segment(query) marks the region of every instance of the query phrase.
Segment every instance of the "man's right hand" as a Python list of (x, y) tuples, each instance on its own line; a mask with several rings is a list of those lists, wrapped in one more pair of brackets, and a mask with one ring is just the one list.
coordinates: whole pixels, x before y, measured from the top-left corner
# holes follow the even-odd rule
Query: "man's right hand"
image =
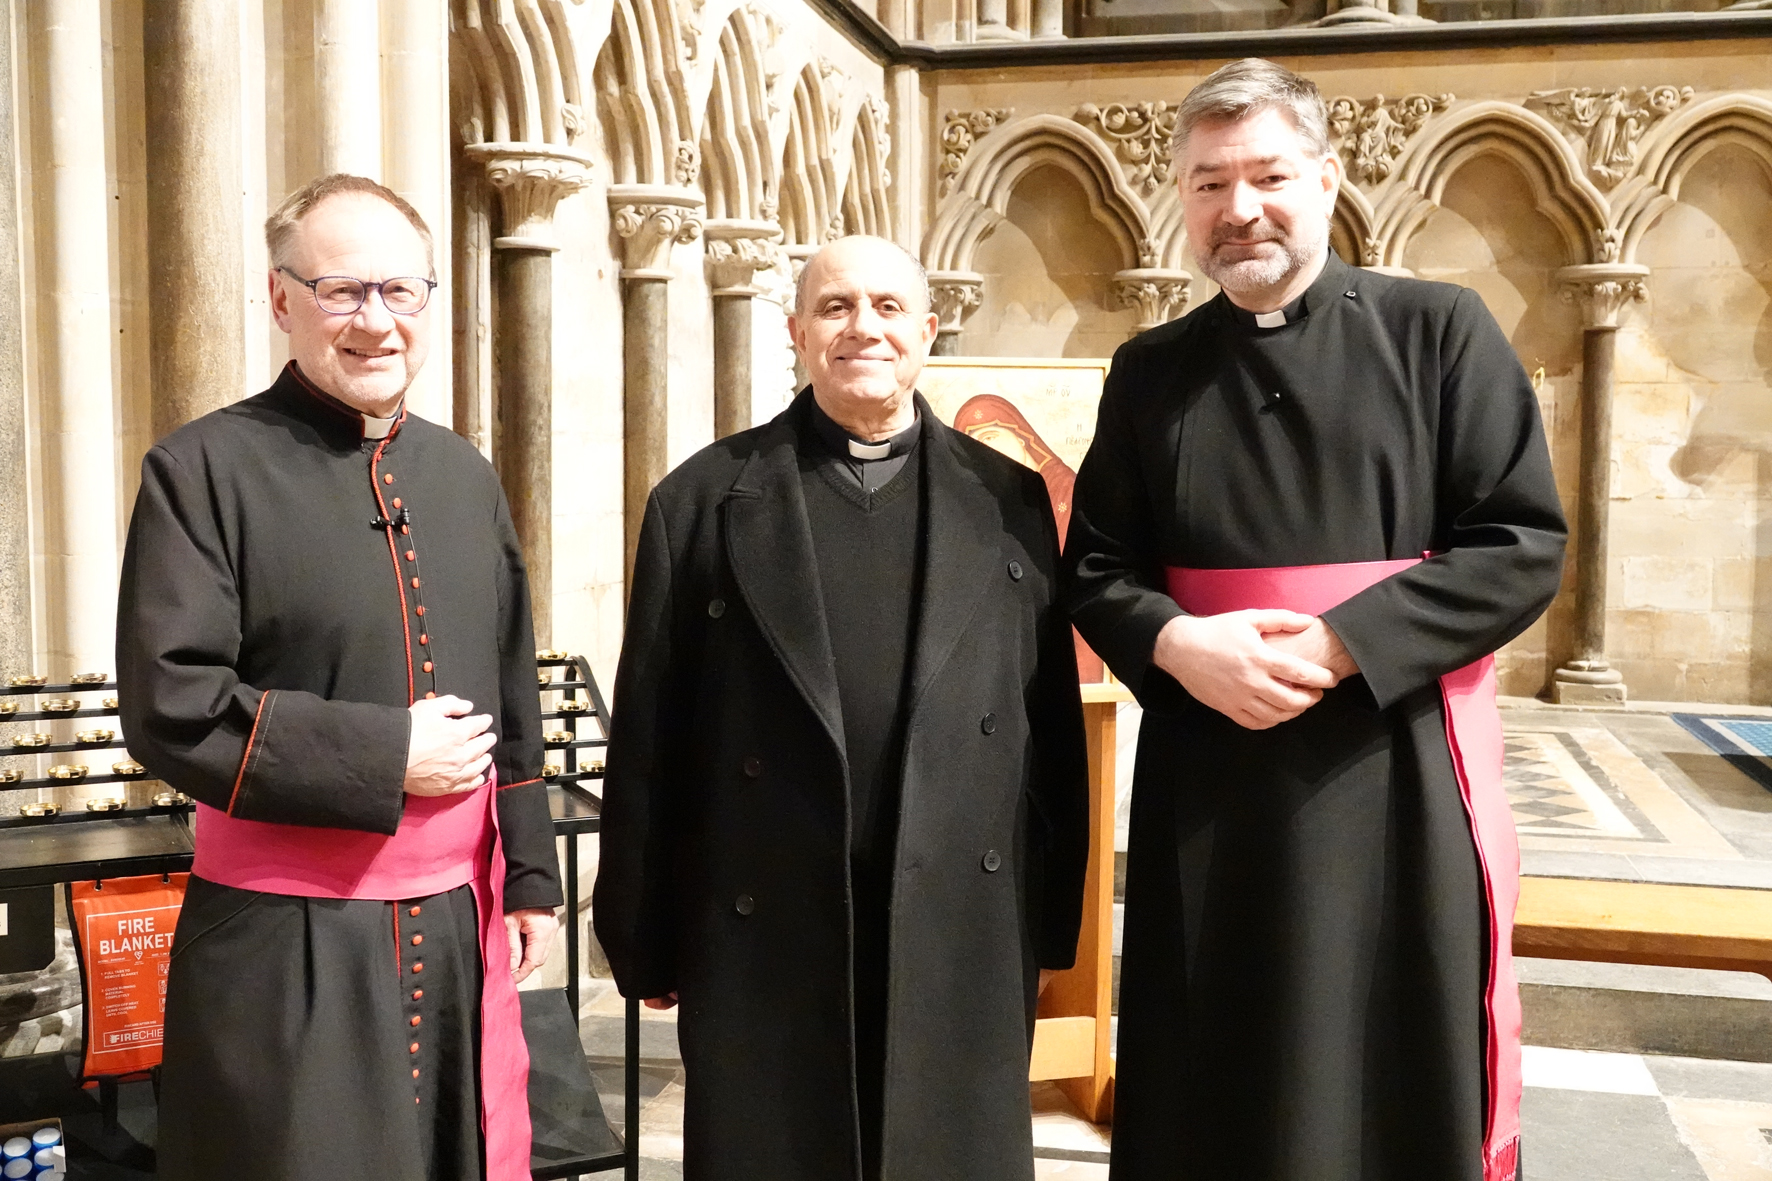
[(1327, 669), (1274, 648), (1262, 638), (1269, 632), (1302, 632), (1314, 622), (1311, 616), (1280, 610), (1246, 610), (1211, 616), (1177, 616), (1160, 630), (1152, 661), (1176, 679), (1193, 697), (1248, 729), (1263, 730), (1296, 717), (1320, 700), (1324, 689), (1334, 686), (1338, 678)]
[(408, 756), (403, 788), (406, 793), (421, 796), (439, 796), (474, 790), (484, 782), (491, 763), (491, 751), (498, 737), (489, 731), (493, 719), (487, 714), (472, 715), (473, 703), (453, 696), (419, 699), (409, 707), (411, 722)]

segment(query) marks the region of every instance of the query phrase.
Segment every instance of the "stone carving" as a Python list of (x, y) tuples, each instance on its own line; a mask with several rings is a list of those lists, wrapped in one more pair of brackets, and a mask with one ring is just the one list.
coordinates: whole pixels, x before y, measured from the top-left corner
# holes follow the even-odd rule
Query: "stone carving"
[(839, 210), (832, 213), (825, 228), (824, 241), (831, 242), (843, 237), (848, 233), (846, 216), (843, 211)]
[(847, 74), (831, 60), (821, 56), (818, 60), (818, 68), (823, 84), (829, 133), (835, 136), (841, 123), (843, 100), (849, 78)]
[(1114, 293), (1122, 306), (1138, 310), (1141, 314), (1136, 330), (1142, 332), (1173, 319), (1184, 311), (1190, 297), (1191, 276), (1184, 271), (1143, 267), (1115, 273)]
[(688, 244), (700, 234), (702, 225), (699, 208), (683, 203), (616, 203), (612, 201), (611, 226), (622, 240), (624, 274), (666, 272), (672, 244)]
[(1361, 243), (1361, 265), (1365, 267), (1376, 267), (1382, 262), (1383, 248), (1383, 243), (1379, 238), (1367, 237)]
[(866, 105), (870, 114), (873, 137), (872, 149), (875, 155), (881, 186), (890, 188), (891, 174), (888, 164), (892, 147), (890, 106), (881, 95), (868, 95)]
[(1694, 96), (1693, 87), (1655, 86), (1617, 89), (1571, 88), (1533, 92), (1527, 103), (1541, 107), (1585, 139), (1589, 174), (1601, 185), (1615, 185), (1636, 165), (1641, 136), (1658, 121), (1677, 110)]
[(683, 140), (678, 143), (673, 162), (673, 173), (676, 183), (685, 187), (695, 185), (699, 172), (699, 149), (693, 141)]
[(702, 32), (702, 11), (706, 0), (686, 0), (679, 10), (679, 31), (686, 61), (695, 62), (699, 55), (699, 45)]
[(950, 334), (959, 332), (966, 317), (981, 304), (983, 276), (964, 272), (935, 272), (930, 275), (930, 286), (932, 301), (939, 320), (938, 332)]
[(1091, 103), (1080, 106), (1073, 116), (1077, 121), (1097, 127), (1113, 144), (1119, 158), (1128, 167), (1128, 180), (1147, 198), (1168, 180), (1170, 169), (1169, 144), (1175, 128), (1177, 107), (1164, 101), (1130, 104), (1111, 103), (1101, 108)]
[(469, 145), (464, 153), (484, 163), (487, 178), (500, 193), (504, 233), (495, 245), (542, 247), (551, 250), (551, 222), (558, 201), (588, 185), (592, 181), (591, 160), (567, 149), (493, 143)]
[(1623, 239), (1622, 232), (1616, 229), (1603, 229), (1594, 231), (1596, 261), (1604, 263), (1617, 263), (1621, 262)]
[(706, 243), (705, 261), (713, 294), (754, 296), (760, 293), (753, 281), (757, 272), (771, 270), (777, 266), (781, 253), (775, 241), (781, 236), (780, 228), (771, 223), (730, 220), (709, 221), (704, 228)]
[(952, 190), (965, 157), (977, 140), (1007, 121), (1014, 112), (1009, 108), (968, 111), (950, 110), (944, 115), (944, 125), (940, 138), (941, 157), (938, 167), (938, 194), (944, 196)]
[(1648, 267), (1626, 264), (1607, 263), (1566, 267), (1557, 272), (1562, 300), (1581, 308), (1584, 329), (1614, 329), (1618, 327), (1620, 314), (1630, 303), (1647, 301)]
[(561, 107), (561, 117), (568, 144), (574, 144), (586, 129), (587, 125), (583, 111), (578, 105), (571, 103), (563, 103)]
[(1350, 176), (1360, 183), (1370, 186), (1380, 184), (1391, 175), (1409, 140), (1423, 127), (1430, 116), (1445, 109), (1455, 98), (1450, 93), (1433, 96), (1417, 93), (1394, 99), (1379, 95), (1364, 101), (1347, 96), (1336, 96), (1327, 103), (1331, 134)]

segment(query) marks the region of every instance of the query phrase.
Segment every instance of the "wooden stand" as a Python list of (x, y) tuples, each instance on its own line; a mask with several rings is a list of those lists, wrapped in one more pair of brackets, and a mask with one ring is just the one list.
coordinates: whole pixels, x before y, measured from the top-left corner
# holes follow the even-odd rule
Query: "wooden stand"
[(1090, 849), (1085, 881), (1083, 916), (1075, 966), (1054, 977), (1039, 1002), (1029, 1081), (1055, 1080), (1084, 1116), (1096, 1123), (1111, 1122), (1113, 1102), (1113, 1062), (1111, 1052), (1115, 799), (1116, 716), (1119, 703), (1132, 700), (1130, 692), (1121, 684), (1084, 684), (1081, 689), (1087, 739), (1089, 779)]

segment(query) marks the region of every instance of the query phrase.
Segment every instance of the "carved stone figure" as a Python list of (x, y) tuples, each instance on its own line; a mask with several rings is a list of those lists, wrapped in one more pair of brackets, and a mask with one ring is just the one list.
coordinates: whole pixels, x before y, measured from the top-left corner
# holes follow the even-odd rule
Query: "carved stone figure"
[(1127, 167), (1129, 181), (1145, 196), (1153, 194), (1168, 180), (1170, 169), (1169, 143), (1174, 133), (1177, 113), (1176, 106), (1164, 101), (1130, 104), (1111, 103), (1101, 107), (1091, 104), (1080, 105), (1074, 116), (1078, 122), (1094, 126), (1113, 143), (1118, 157)]
[(1433, 96), (1417, 93), (1394, 99), (1379, 95), (1364, 101), (1347, 96), (1339, 96), (1328, 100), (1328, 110), (1331, 132), (1349, 175), (1358, 183), (1368, 186), (1380, 184), (1393, 173), (1409, 141), (1434, 113), (1444, 110), (1455, 98), (1450, 93)]
[(1586, 143), (1588, 171), (1596, 182), (1608, 186), (1618, 183), (1636, 164), (1642, 135), (1658, 121), (1677, 110), (1694, 96), (1693, 87), (1664, 86), (1608, 89), (1567, 88), (1534, 92), (1528, 100), (1579, 133)]

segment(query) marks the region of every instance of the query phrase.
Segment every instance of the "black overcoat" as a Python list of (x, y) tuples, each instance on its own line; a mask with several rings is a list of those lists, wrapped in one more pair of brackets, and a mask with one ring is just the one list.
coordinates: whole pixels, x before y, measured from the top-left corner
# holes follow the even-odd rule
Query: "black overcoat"
[[(628, 625), (617, 679), (594, 921), (624, 995), (681, 995), (680, 1037), (686, 1070), (685, 1176), (722, 1181), (831, 1181), (860, 1175), (851, 1020), (848, 790), (838, 691), (802, 490), (799, 445), (811, 397), (806, 392), (779, 418), (706, 447), (666, 478), (649, 498), (637, 555)], [(1056, 599), (1057, 535), (1041, 477), (939, 422), (920, 398), (927, 534), (924, 592), (912, 661), (891, 923), (882, 1177), (1023, 1181), (1032, 1176), (1027, 1080), (1031, 1008), (1038, 967), (1069, 967), (1074, 957), (1087, 848), (1086, 759), (1071, 632)]]
[[(1437, 678), (1494, 651), (1537, 618), (1557, 590), (1566, 532), (1534, 391), (1508, 341), (1473, 291), (1353, 269), (1334, 256), (1281, 327), (1261, 328), (1223, 296), (1120, 347), (1104, 389), (1093, 444), (1079, 471), (1065, 556), (1067, 594), (1078, 628), (1144, 705), (1131, 807), (1112, 1173), (1115, 1181), (1386, 1181), (1393, 1178), (1482, 1181), (1487, 898), (1448, 745)], [(1158, 631), (1182, 610), (1164, 591), (1164, 567), (1239, 569), (1410, 559), (1436, 554), (1323, 614), (1361, 669), (1297, 718), (1264, 731), (1247, 730), (1196, 701), (1150, 660)]]

